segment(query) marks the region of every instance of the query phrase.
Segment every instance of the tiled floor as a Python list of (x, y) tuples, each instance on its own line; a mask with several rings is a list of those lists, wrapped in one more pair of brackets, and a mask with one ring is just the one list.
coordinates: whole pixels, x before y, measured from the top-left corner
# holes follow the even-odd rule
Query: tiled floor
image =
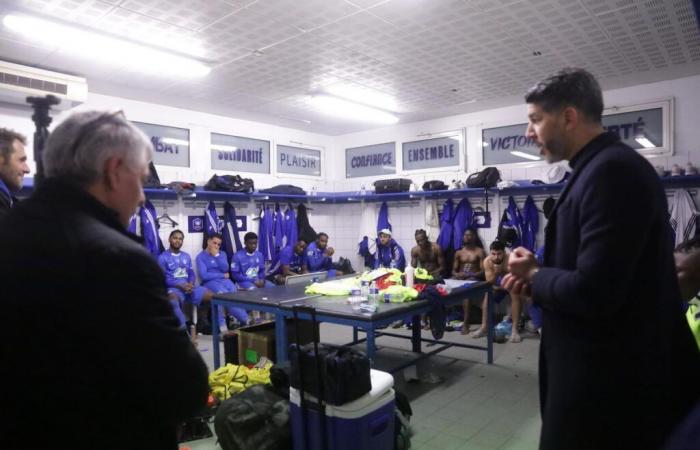
[[(395, 388), (403, 392), (409, 397), (414, 414), (410, 421), (415, 431), (411, 448), (417, 450), (481, 449), (532, 450), (537, 448), (540, 424), (537, 377), (538, 337), (529, 337), (519, 344), (495, 344), (494, 365), (485, 364), (485, 352), (458, 348), (452, 348), (419, 363), (416, 372), (420, 382), (405, 382), (403, 371), (395, 374)], [(388, 337), (378, 339), (379, 350), (376, 369), (391, 368), (404, 359), (409, 352), (410, 341)], [(345, 343), (351, 340), (351, 328), (322, 324), (321, 338), (324, 342)], [(213, 438), (182, 444), (194, 450), (219, 449)], [(212, 366), (211, 339), (202, 336), (199, 347), (207, 363)], [(474, 342), (474, 339), (453, 332), (446, 333), (445, 340)], [(426, 352), (432, 348), (424, 346)], [(426, 337), (431, 333), (424, 331)]]

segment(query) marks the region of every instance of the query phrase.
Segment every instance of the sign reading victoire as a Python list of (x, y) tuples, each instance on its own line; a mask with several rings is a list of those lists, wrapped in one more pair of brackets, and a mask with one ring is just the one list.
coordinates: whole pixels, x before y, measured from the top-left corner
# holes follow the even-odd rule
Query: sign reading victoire
[(395, 146), (395, 142), (371, 145), (346, 149), (346, 178), (361, 177), (367, 176), (396, 174)]

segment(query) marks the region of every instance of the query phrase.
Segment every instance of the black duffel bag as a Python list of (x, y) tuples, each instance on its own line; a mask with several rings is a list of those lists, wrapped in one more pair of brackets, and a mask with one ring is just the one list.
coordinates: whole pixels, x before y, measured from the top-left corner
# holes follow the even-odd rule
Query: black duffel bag
[(501, 179), (500, 174), (497, 168), (493, 167), (487, 167), (482, 170), (474, 173), (469, 176), (466, 181), (467, 187), (472, 188), (488, 188), (495, 187)]
[(210, 191), (238, 192), (247, 193), (252, 193), (254, 190), (254, 183), (252, 179), (248, 178), (244, 178), (239, 175), (227, 175), (219, 176), (214, 174), (204, 187), (205, 190)]
[(422, 186), (423, 191), (430, 191), (447, 190), (448, 187), (443, 181), (439, 180), (429, 180), (431, 181), (426, 181)]
[(409, 191), (413, 180), (400, 178), (396, 178), (392, 179), (378, 180), (374, 181), (375, 193), (379, 194), (384, 193), (392, 193), (405, 192)]
[[(308, 344), (300, 347), (293, 343), (290, 347), (291, 377), (291, 386), (297, 390), (302, 389), (299, 364), (303, 365), (302, 369), (304, 382), (303, 391), (332, 405), (341, 405), (357, 399), (368, 393), (371, 389), (370, 364), (368, 357), (363, 353), (346, 346), (339, 346), (328, 344), (319, 344), (320, 376), (317, 368), (313, 344)], [(321, 386), (323, 391), (321, 396)]]

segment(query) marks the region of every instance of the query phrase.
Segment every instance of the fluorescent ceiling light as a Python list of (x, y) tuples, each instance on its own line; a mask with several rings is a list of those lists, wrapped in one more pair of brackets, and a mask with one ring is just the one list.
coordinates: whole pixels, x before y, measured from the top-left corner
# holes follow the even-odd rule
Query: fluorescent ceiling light
[(238, 149), (239, 148), (235, 146), (221, 145), (212, 145), (209, 147), (213, 150), (224, 151), (234, 151)]
[(651, 142), (648, 138), (644, 137), (638, 137), (634, 139), (637, 141), (635, 142), (637, 142), (645, 148), (656, 148), (657, 146)]
[(530, 160), (537, 161), (541, 160), (542, 159), (538, 156), (523, 152), (519, 151), (510, 151), (510, 155), (511, 154), (515, 156)]
[(50, 46), (63, 51), (102, 62), (120, 66), (128, 66), (134, 69), (168, 77), (199, 77), (207, 75), (211, 69), (199, 61), (116, 38), (82, 29), (28, 16), (10, 14), (3, 17), (3, 24), (9, 29), (35, 41), (39, 41)]
[(166, 144), (175, 145), (189, 146), (189, 141), (172, 138), (164, 137), (166, 138), (161, 138), (161, 142)]
[(371, 89), (353, 85), (339, 83), (330, 85), (324, 88), (324, 91), (337, 97), (343, 98), (350, 101), (390, 111), (396, 111), (398, 108), (395, 98), (387, 94)]
[(400, 121), (398, 117), (387, 112), (339, 98), (327, 95), (315, 95), (311, 97), (311, 103), (321, 111), (327, 114), (351, 120), (384, 124), (394, 124)]

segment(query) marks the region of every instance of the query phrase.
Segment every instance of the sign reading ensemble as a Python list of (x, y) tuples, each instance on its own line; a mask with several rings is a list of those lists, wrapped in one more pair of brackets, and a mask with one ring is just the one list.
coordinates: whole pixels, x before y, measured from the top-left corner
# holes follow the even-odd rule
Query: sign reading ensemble
[(459, 166), (460, 143), (459, 139), (456, 135), (455, 137), (447, 137), (402, 143), (403, 170), (411, 170), (433, 168), (452, 167)]

